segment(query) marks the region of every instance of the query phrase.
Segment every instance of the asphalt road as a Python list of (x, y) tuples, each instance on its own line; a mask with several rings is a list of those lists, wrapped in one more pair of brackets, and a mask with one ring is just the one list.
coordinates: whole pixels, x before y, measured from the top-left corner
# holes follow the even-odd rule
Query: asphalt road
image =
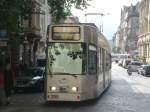
[(129, 77), (125, 69), (115, 64), (113, 64), (112, 69), (112, 83), (110, 87), (107, 91), (104, 92), (98, 100), (89, 101), (78, 103), (63, 102), (49, 103), (45, 103), (43, 97), (43, 93), (22, 93), (13, 95), (12, 100), (11, 98), (12, 103), (9, 105), (0, 107), (0, 112), (150, 112), (150, 77), (144, 77), (135, 73), (134, 73), (130, 76)]

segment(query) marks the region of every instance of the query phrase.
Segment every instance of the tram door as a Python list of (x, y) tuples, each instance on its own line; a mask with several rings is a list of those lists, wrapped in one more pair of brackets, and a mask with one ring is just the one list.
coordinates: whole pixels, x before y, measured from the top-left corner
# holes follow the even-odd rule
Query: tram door
[(102, 49), (102, 70), (103, 74), (102, 72), (103, 76), (103, 88), (105, 88), (105, 55), (106, 57), (104, 49)]

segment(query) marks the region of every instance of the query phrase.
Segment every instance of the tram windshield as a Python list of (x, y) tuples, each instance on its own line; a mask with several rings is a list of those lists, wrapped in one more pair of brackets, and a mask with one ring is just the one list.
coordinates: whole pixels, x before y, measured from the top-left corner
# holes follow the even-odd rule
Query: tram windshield
[(49, 74), (56, 75), (80, 75), (85, 73), (86, 68), (85, 66), (86, 50), (85, 44), (77, 43), (50, 43), (48, 46), (48, 61), (47, 65), (48, 69), (47, 69)]

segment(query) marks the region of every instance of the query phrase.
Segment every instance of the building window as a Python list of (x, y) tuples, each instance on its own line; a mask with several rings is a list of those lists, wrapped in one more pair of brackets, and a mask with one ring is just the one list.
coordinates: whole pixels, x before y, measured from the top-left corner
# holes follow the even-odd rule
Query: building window
[(7, 34), (6, 30), (0, 30), (0, 39), (6, 39), (7, 38)]

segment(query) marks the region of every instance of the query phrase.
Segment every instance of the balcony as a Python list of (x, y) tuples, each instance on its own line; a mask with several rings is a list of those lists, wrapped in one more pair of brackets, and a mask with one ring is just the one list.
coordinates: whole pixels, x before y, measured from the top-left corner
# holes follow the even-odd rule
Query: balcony
[(23, 30), (24, 28), (24, 33), (28, 36), (32, 38), (41, 38), (42, 36), (42, 29), (40, 25), (41, 24), (40, 22), (40, 18), (39, 14), (38, 16), (35, 14), (33, 14), (30, 20), (24, 20), (22, 26)]

